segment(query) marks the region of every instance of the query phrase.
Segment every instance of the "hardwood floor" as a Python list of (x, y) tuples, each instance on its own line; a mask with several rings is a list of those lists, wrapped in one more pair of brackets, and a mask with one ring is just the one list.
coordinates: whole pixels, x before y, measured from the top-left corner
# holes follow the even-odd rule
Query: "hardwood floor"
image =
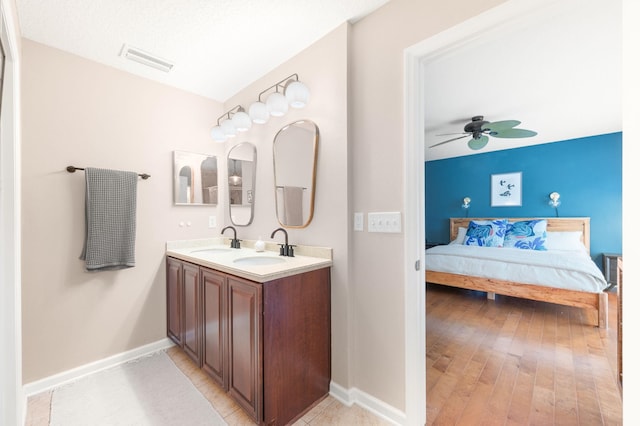
[(617, 298), (615, 292), (609, 292), (609, 329), (603, 330), (586, 324), (581, 309), (496, 295), (496, 301), (487, 300), (485, 293), (426, 284), (427, 425), (607, 425), (622, 424), (622, 410), (621, 391), (617, 377)]

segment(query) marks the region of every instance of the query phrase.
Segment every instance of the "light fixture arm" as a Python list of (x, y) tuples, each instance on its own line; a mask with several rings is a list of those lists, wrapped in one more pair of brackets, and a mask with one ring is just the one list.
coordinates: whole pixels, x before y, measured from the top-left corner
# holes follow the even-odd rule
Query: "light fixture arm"
[[(278, 88), (281, 87), (285, 89), (290, 80), (295, 77), (295, 81), (299, 81), (299, 78), (297, 73), (295, 73), (283, 79), (271, 86), (266, 89), (259, 94), (258, 99), (259, 102), (262, 102), (261, 97), (264, 94), (268, 92), (272, 89), (275, 88), (277, 93), (278, 92), (279, 92)], [(286, 84), (282, 84), (285, 83), (286, 81)]]
[(244, 108), (240, 105), (237, 105), (232, 108), (217, 118), (217, 125), (220, 125), (220, 120), (224, 118), (226, 118), (231, 119), (232, 115), (233, 115), (238, 112), (245, 112)]

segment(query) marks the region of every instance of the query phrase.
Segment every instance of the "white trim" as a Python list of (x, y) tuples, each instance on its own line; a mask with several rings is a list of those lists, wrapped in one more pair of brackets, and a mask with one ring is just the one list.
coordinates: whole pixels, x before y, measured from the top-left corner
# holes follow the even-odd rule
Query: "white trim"
[(407, 424), (405, 414), (396, 408), (356, 388), (347, 389), (339, 385), (332, 381), (330, 384), (330, 395), (343, 404), (350, 407), (355, 404), (361, 407), (382, 419), (392, 424), (397, 425)]
[(31, 396), (63, 385), (77, 380), (81, 378), (130, 361), (172, 347), (174, 344), (169, 338), (164, 339), (118, 354), (65, 371), (25, 385), (24, 389), (27, 396)]
[(24, 424), (26, 419), (26, 397), (23, 390), (22, 381), (21, 262), (21, 242), (20, 238), (21, 220), (21, 139), (20, 132), (21, 124), (20, 85), (21, 67), (19, 43), (20, 36), (15, 19), (15, 2), (2, 0), (0, 7), (1, 36), (5, 50), (5, 68), (0, 136), (0, 233), (2, 237), (0, 244), (0, 349), (0, 407), (0, 424), (15, 425)]
[[(425, 192), (424, 183), (424, 114), (423, 63), (433, 57), (455, 48), (461, 44), (487, 33), (497, 31), (500, 26), (513, 24), (512, 20), (526, 16), (549, 5), (561, 5), (562, 0), (511, 0), (433, 36), (406, 49), (404, 54), (405, 66), (404, 74), (405, 82), (404, 164), (405, 168), (404, 178), (405, 244), (405, 272), (404, 283), (405, 305), (405, 417), (404, 425), (426, 425), (426, 367), (425, 363), (426, 349), (424, 271), (424, 250), (423, 237), (425, 232), (424, 213)], [(416, 259), (420, 261), (419, 275), (415, 270)]]
[[(405, 101), (404, 144), (405, 160), (404, 158), (405, 218), (406, 225), (404, 238), (405, 266), (404, 274), (405, 288), (404, 294), (405, 302), (405, 405), (406, 425), (426, 425), (426, 342), (424, 272), (424, 183), (424, 105), (420, 59), (408, 48), (405, 52), (405, 66), (404, 97)], [(419, 265), (416, 271), (416, 261)]]

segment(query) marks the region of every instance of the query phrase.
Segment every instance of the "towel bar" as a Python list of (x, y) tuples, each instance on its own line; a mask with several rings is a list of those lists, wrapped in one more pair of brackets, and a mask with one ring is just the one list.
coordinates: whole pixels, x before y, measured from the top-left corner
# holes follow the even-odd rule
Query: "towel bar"
[[(76, 170), (80, 170), (84, 171), (86, 169), (82, 168), (73, 166), (67, 166), (66, 170), (70, 173), (74, 173)], [(148, 174), (144, 173), (142, 174), (138, 174), (141, 178), (145, 180), (149, 178), (151, 176)]]

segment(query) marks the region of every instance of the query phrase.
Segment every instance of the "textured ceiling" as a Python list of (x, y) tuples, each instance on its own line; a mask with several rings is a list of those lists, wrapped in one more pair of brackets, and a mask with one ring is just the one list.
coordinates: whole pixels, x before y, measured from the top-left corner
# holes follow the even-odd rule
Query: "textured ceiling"
[[(353, 22), (385, 4), (387, 0), (110, 0), (16, 0), (22, 35), (31, 40), (222, 102), (298, 53), (346, 21)], [(123, 58), (118, 55), (125, 43), (175, 63), (174, 67), (168, 74)]]
[[(424, 65), (425, 115), (425, 159), (430, 160), (480, 153), (614, 132), (622, 131), (622, 8), (620, 0), (595, 1), (564, 0), (556, 2), (547, 1), (545, 6), (507, 22), (470, 40), (430, 55)], [(487, 146), (478, 151), (471, 151), (467, 146), (470, 136), (433, 148), (428, 147), (456, 136), (439, 134), (461, 133), (466, 123), (475, 115), (483, 115), (487, 121), (516, 120), (523, 122), (517, 127), (538, 132), (536, 137), (520, 139), (489, 138)]]
[[(614, 132), (622, 130), (621, 92), (622, 38), (622, 0), (539, 0), (533, 10), (481, 34), (430, 55), (424, 66), (425, 126), (425, 160), (433, 160)], [(387, 0), (16, 0), (23, 37), (135, 74), (223, 102), (346, 21), (353, 22), (385, 4)], [(439, 135), (463, 132), (464, 124), (476, 115), (483, 115), (487, 121), (520, 120), (522, 128), (539, 132), (536, 137), (521, 139), (491, 139), (481, 151), (470, 151), (465, 138), (434, 148), (428, 147), (452, 137)], [(118, 55), (125, 43), (174, 62), (175, 66), (168, 74), (122, 58)]]

